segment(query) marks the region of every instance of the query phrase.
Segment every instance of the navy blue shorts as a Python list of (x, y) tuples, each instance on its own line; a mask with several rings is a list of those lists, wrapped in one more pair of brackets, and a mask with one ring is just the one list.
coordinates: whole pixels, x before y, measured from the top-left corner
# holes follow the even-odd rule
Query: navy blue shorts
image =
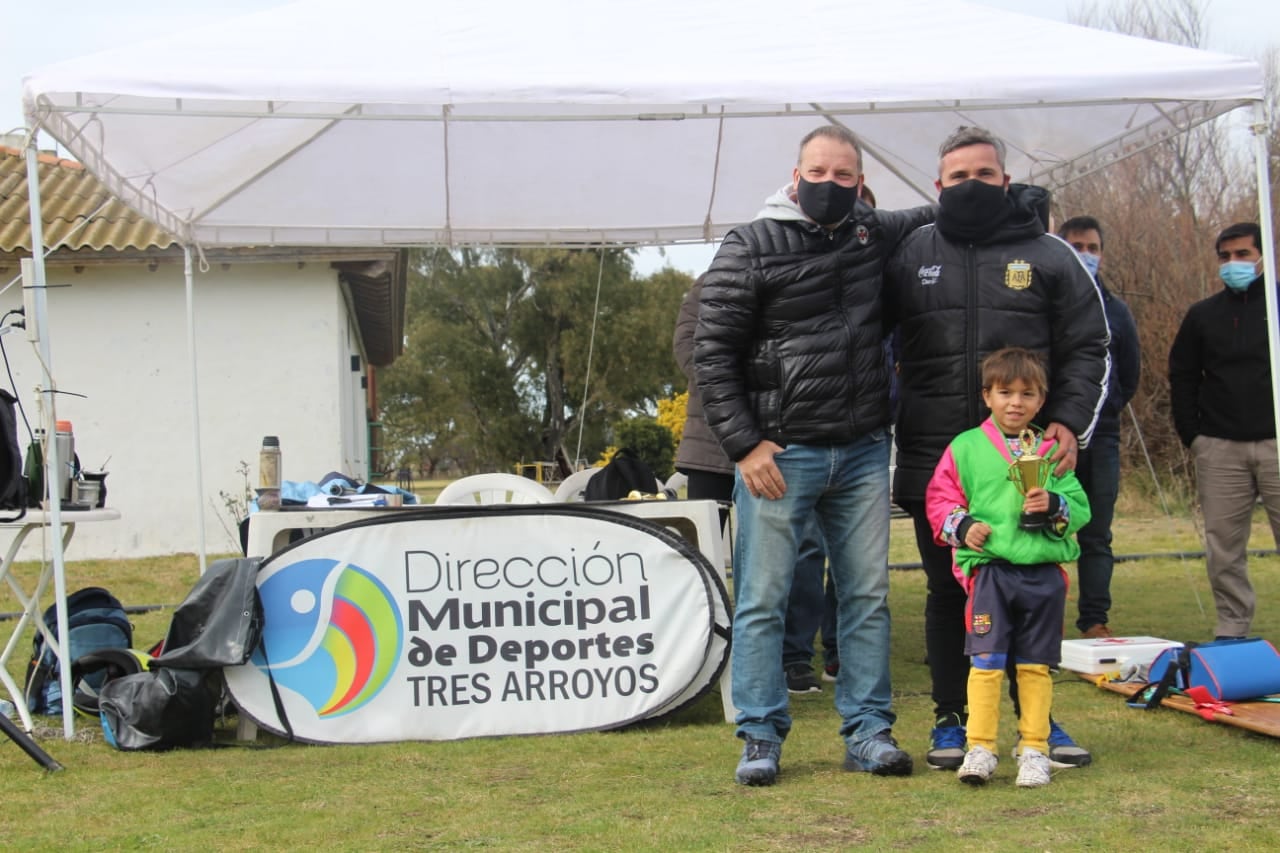
[(1006, 562), (995, 562), (976, 568), (966, 612), (966, 654), (970, 656), (996, 653), (1011, 654), (1016, 662), (1055, 665), (1059, 663), (1063, 637), (1067, 582), (1066, 574), (1058, 564), (1013, 565)]

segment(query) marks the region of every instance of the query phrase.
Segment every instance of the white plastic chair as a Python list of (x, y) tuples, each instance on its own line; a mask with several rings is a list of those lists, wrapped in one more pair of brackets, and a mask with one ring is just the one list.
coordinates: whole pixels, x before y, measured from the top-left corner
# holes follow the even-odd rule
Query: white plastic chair
[(662, 487), (674, 495), (678, 495), (681, 490), (687, 486), (688, 479), (687, 475), (679, 471), (675, 471)]
[(497, 472), (467, 476), (452, 482), (441, 491), (436, 499), (435, 504), (467, 505), (472, 504), (482, 505), (512, 503), (549, 503), (555, 500), (553, 493), (544, 486), (533, 480), (513, 474)]
[(583, 493), (589, 480), (602, 469), (597, 467), (589, 467), (571, 474), (560, 483), (554, 494), (554, 500), (561, 502), (580, 502), (584, 500)]

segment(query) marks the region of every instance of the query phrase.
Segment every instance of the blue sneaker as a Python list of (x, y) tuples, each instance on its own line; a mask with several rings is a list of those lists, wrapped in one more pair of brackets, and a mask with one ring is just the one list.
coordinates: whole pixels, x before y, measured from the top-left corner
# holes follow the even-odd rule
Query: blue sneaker
[(1048, 738), (1049, 750), (1049, 757), (1054, 766), (1063, 767), (1083, 767), (1091, 764), (1092, 757), (1088, 750), (1080, 746), (1051, 718), (1050, 723), (1050, 733)]
[[(1092, 756), (1086, 749), (1080, 746), (1051, 717), (1050, 724), (1050, 733), (1048, 738), (1049, 750), (1049, 760), (1052, 767), (1059, 769), (1068, 769), (1087, 766), (1091, 764)], [(1021, 753), (1020, 735), (1015, 743), (1013, 754), (1016, 759)]]
[(848, 744), (843, 766), (846, 771), (859, 772), (869, 772), (879, 776), (898, 775), (903, 776), (911, 774), (913, 767), (911, 756), (899, 748), (890, 731), (886, 729), (867, 738)]
[(940, 716), (931, 732), (931, 747), (926, 755), (926, 763), (931, 769), (948, 770), (960, 768), (964, 762), (966, 753), (967, 731), (958, 714), (953, 713)]
[(765, 786), (774, 784), (779, 771), (781, 743), (747, 738), (742, 755), (737, 767), (735, 777), (738, 784), (752, 786)]

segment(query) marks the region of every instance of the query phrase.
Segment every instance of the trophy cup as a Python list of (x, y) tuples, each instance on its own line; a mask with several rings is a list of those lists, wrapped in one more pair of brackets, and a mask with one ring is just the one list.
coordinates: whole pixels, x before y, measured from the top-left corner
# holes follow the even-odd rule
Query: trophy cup
[[(1028, 492), (1047, 485), (1053, 465), (1048, 458), (1039, 456), (1036, 452), (1037, 434), (1030, 429), (1024, 429), (1018, 437), (1021, 453), (1010, 466), (1009, 479), (1013, 482), (1019, 493), (1025, 497)], [(1022, 512), (1019, 521), (1019, 528), (1028, 531), (1043, 531), (1050, 526), (1048, 512)]]

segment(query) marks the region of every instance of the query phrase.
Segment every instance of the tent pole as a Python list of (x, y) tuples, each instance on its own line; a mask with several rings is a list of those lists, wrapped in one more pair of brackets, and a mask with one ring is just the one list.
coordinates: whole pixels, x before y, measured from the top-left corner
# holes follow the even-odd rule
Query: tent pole
[(25, 319), (34, 326), (42, 367), (41, 394), (42, 425), (48, 440), (45, 449), (45, 482), (48, 488), (49, 538), (52, 554), (56, 609), (57, 637), (64, 737), (70, 741), (74, 734), (73, 694), (70, 676), (66, 579), (63, 546), (63, 532), (60, 491), (57, 486), (63, 461), (58, 458), (56, 435), (55, 393), (52, 375), (51, 349), (47, 318), (47, 297), (43, 229), (38, 163), (37, 129), (30, 127), (25, 150), (32, 245), (32, 280), (29, 284), (33, 291), (26, 303), (32, 306), (34, 316)]
[(198, 381), (192, 256), (190, 244), (184, 244), (184, 272), (186, 295), (186, 309), (189, 359), (191, 374), (191, 407), (193, 415), (193, 435), (195, 468), (195, 504), (198, 539), (198, 555), (200, 576), (206, 572), (206, 548), (205, 515), (203, 505), (203, 486)]
[(1265, 103), (1260, 100), (1253, 103), (1253, 120), (1249, 128), (1253, 134), (1258, 194), (1259, 223), (1261, 231), (1264, 271), (1269, 285), (1264, 289), (1267, 319), (1268, 337), (1275, 423), (1280, 424), (1280, 394), (1277, 390), (1277, 380), (1280, 376), (1280, 318), (1277, 314), (1275, 247), (1270, 192), (1270, 185), (1267, 144), (1268, 138), (1268, 126)]

